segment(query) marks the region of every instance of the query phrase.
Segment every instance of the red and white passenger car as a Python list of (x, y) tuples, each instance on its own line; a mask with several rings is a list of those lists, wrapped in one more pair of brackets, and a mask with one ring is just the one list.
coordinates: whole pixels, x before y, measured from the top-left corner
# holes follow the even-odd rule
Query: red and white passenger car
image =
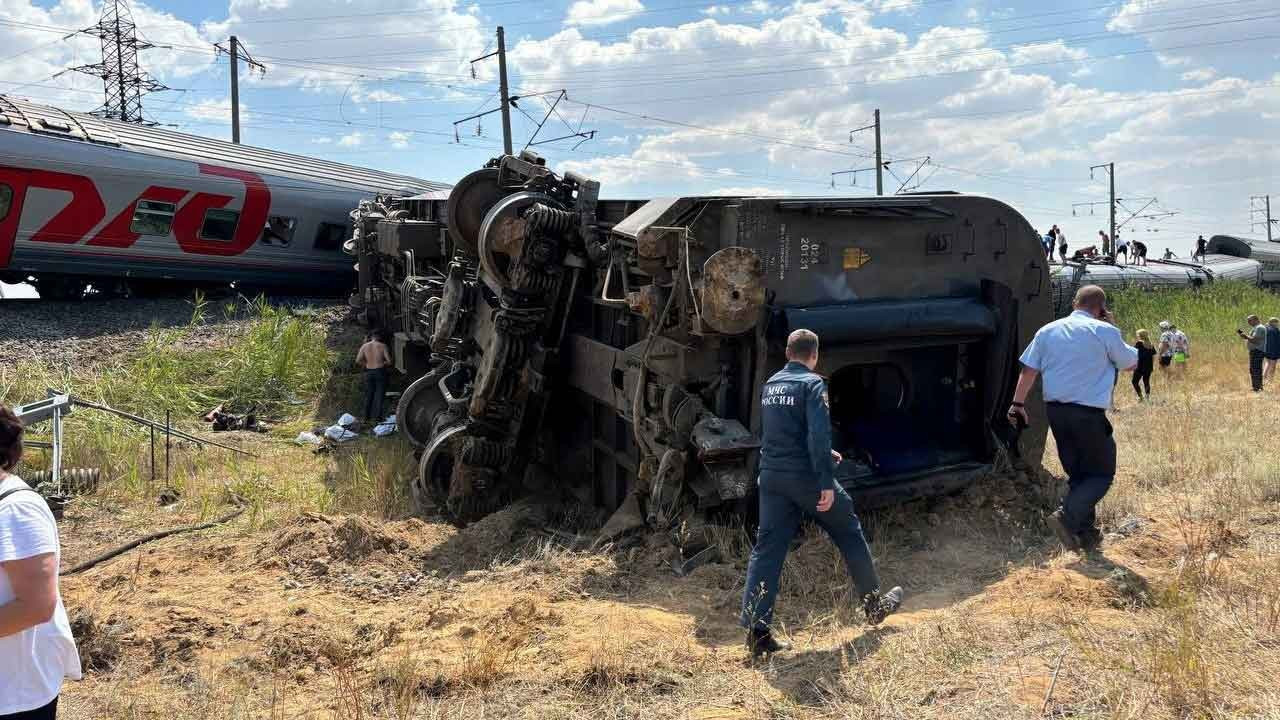
[(75, 297), (91, 286), (101, 290), (143, 292), (156, 288), (240, 285), (339, 294), (353, 284), (352, 258), (341, 250), (350, 233), (349, 214), (361, 200), (379, 193), (412, 194), (447, 189), (444, 184), (56, 109), (0, 95), (0, 283), (33, 282), (43, 297)]

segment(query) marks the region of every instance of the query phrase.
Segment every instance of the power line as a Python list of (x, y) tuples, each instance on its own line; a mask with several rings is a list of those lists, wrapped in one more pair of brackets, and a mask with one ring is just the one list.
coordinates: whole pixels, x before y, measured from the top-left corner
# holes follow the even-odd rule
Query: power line
[[(813, 65), (717, 75), (669, 76), (633, 82), (615, 83), (610, 89), (663, 85), (686, 80), (712, 81), (741, 80), (800, 73), (849, 69), (873, 63), (886, 62), (913, 56), (910, 52), (896, 55), (888, 55), (866, 61), (836, 64)], [(1280, 18), (1280, 13), (1265, 14), (1155, 29), (1147, 32), (1154, 33), (1195, 30), (1267, 19)], [(948, 76), (990, 71), (990, 67), (957, 70), (890, 77), (876, 81), (866, 80), (827, 84), (844, 85), (875, 85), (900, 82), (904, 80)], [(1275, 34), (1249, 38), (1193, 43), (1177, 46), (1128, 51), (1090, 58), (1096, 59), (1162, 52), (1187, 48), (1239, 42), (1254, 39), (1275, 39)], [(1082, 62), (1074, 57), (1056, 60), (1005, 64), (999, 69), (1012, 69)], [(984, 48), (971, 51), (958, 51), (952, 55), (962, 57), (1001, 53), (1001, 48)], [(1078, 42), (1115, 39), (1114, 34), (1106, 33), (1077, 38)], [(945, 59), (949, 54), (943, 53), (930, 56), (915, 56), (916, 59)], [(757, 94), (748, 90), (739, 94)], [(576, 86), (570, 83), (571, 90)]]
[[(855, 62), (843, 65), (827, 64), (784, 69), (788, 72), (851, 67), (857, 67), (874, 62), (907, 59), (936, 59), (985, 54), (992, 52), (1060, 42), (1065, 46), (1069, 43), (1081, 44), (1088, 41), (1124, 39), (1187, 29), (1197, 29), (1204, 25), (1168, 25), (1149, 28), (1119, 36), (1110, 31), (1092, 31), (1075, 35), (1064, 35), (1060, 32), (1062, 23), (1048, 23), (1021, 27), (1013, 30), (1049, 28), (1055, 30), (1054, 34), (1040, 38), (1020, 40), (1003, 45), (971, 49), (965, 49), (936, 53), (928, 51), (906, 52), (897, 51), (868, 58), (860, 58)], [(770, 62), (783, 55), (821, 55), (822, 51), (809, 49), (788, 53), (768, 53), (759, 57)], [(1220, 24), (1272, 17), (1271, 15), (1232, 18), (1218, 18), (1212, 20), (1211, 24)], [(598, 72), (615, 72), (613, 68), (575, 68), (572, 74), (576, 76)], [(685, 64), (700, 67), (690, 75), (695, 79), (705, 76), (705, 60)], [(560, 74), (522, 74), (523, 79), (560, 78)], [(652, 78), (656, 81), (668, 81), (682, 78), (664, 72)], [(1220, 2), (1206, 4), (1206, 8), (1238, 4), (1241, 0), (1225, 0)], [(1170, 12), (1166, 9), (1146, 11), (1142, 14)], [(734, 58), (724, 62), (741, 62), (741, 58)], [(1084, 59), (1068, 59), (1069, 62), (1082, 62)], [(697, 46), (689, 46), (690, 50), (702, 49)], [(629, 54), (634, 55), (647, 53), (637, 51)], [(750, 46), (752, 50), (767, 46)], [(664, 63), (664, 67), (672, 67), (670, 63)], [(993, 33), (998, 35), (1010, 30)], [(957, 25), (948, 28), (962, 27)]]

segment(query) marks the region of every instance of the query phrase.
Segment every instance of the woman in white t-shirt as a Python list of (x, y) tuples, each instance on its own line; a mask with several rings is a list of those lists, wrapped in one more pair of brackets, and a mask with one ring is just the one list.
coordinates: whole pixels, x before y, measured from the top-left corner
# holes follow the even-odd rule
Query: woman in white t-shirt
[(42, 720), (55, 718), (58, 697), (64, 678), (80, 679), (81, 671), (78, 655), (58, 589), (59, 546), (56, 522), (43, 498), (12, 473), (21, 457), (23, 426), (17, 417), (8, 409), (0, 405), (0, 720)]

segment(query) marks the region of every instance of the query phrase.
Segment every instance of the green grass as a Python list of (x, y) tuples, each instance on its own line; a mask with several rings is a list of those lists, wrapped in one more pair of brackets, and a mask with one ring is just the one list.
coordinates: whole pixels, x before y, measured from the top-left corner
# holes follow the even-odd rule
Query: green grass
[[(168, 411), (176, 428), (200, 430), (202, 416), (218, 404), (235, 413), (254, 412), (260, 417), (286, 424), (285, 433), (313, 412), (321, 394), (332, 385), (336, 355), (327, 345), (327, 325), (309, 314), (296, 314), (260, 299), (224, 304), (218, 310), (226, 316), (244, 320), (209, 343), (203, 321), (211, 306), (197, 295), (190, 324), (172, 329), (153, 328), (137, 352), (112, 364), (66, 371), (33, 362), (20, 363), (16, 368), (0, 368), (0, 404), (23, 404), (45, 397), (46, 389), (55, 389), (163, 423)], [(97, 467), (121, 491), (136, 493), (152, 490), (149, 430), (105, 413), (85, 409), (76, 411), (66, 422), (65, 467)], [(171, 463), (172, 483), (180, 489), (205, 476), (239, 477), (234, 455), (222, 451), (195, 452), (185, 442), (175, 442)], [(46, 465), (44, 453), (31, 451), (26, 464), (29, 469)], [(157, 466), (164, 463), (164, 441), (160, 436), (156, 452)], [(48, 433), (47, 423), (32, 429), (33, 438)], [(157, 474), (159, 484), (164, 484), (162, 468)]]
[(0, 370), (0, 402), (15, 404), (43, 398), (46, 388), (59, 389), (122, 410), (161, 420), (167, 410), (180, 422), (187, 422), (222, 403), (229, 412), (253, 412), (270, 417), (286, 417), (297, 413), (297, 405), (316, 395), (327, 381), (335, 360), (325, 344), (325, 326), (313, 318), (291, 314), (288, 309), (275, 307), (262, 300), (246, 301), (234, 310), (248, 321), (243, 331), (233, 334), (226, 343), (203, 347), (193, 340), (201, 328), (203, 303), (198, 299), (191, 323), (175, 329), (152, 329), (137, 354), (100, 370), (68, 373), (37, 363), (20, 363), (14, 371)]
[(1132, 342), (1136, 329), (1145, 328), (1151, 333), (1153, 342), (1158, 342), (1160, 321), (1167, 320), (1175, 324), (1188, 335), (1192, 343), (1193, 356), (1200, 349), (1218, 351), (1229, 349), (1244, 354), (1243, 343), (1235, 335), (1235, 328), (1245, 328), (1244, 317), (1256, 313), (1264, 322), (1273, 315), (1280, 315), (1280, 298), (1270, 292), (1245, 283), (1220, 282), (1195, 290), (1178, 289), (1148, 290), (1129, 288), (1108, 292), (1108, 300), (1127, 339)]

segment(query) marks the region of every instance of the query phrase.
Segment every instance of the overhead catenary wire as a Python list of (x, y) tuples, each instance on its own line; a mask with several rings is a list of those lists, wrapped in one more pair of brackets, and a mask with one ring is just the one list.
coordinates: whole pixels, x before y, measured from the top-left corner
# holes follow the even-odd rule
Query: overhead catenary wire
[[(979, 28), (995, 34), (1003, 34), (1031, 29), (1050, 28), (1101, 21), (1095, 13), (1081, 19), (1009, 28), (994, 28), (992, 24), (1081, 12), (1091, 12), (1099, 9), (1123, 7), (1124, 3), (1114, 1), (1097, 5), (1045, 12), (1013, 15), (1005, 18), (995, 18), (972, 22), (948, 23), (947, 28)], [(742, 43), (690, 43), (671, 48), (628, 48), (629, 57), (651, 55), (659, 55), (665, 58), (686, 53), (727, 48), (743, 48)], [(410, 50), (365, 53), (346, 55), (329, 55), (296, 59), (303, 60), (329, 60), (358, 58), (410, 56), (420, 58), (457, 56), (457, 51), (452, 49), (430, 51)], [(633, 36), (633, 32), (577, 36), (571, 38), (535, 40), (528, 41), (542, 47), (553, 48), (565, 45), (627, 39)], [(1189, 12), (1189, 7), (1139, 9), (1126, 14), (1129, 18), (1174, 12)], [(1270, 0), (1220, 0), (1197, 6), (1195, 10), (1253, 2), (1266, 3)], [(794, 47), (794, 41), (751, 44), (751, 50)], [(801, 54), (813, 54), (812, 49), (769, 54), (768, 58)], [(936, 23), (918, 23), (908, 27), (919, 29), (932, 29)], [(825, 15), (812, 17), (841, 16), (861, 11), (842, 12), (833, 10)], [(741, 61), (737, 58), (728, 57), (719, 61), (728, 64)], [(701, 64), (708, 61), (704, 59), (683, 64)], [(894, 29), (901, 30), (903, 26), (895, 24)], [(575, 73), (585, 72), (579, 68)]]
[[(351, 69), (407, 73), (423, 73), (424, 71), (407, 68), (389, 68), (364, 65), (332, 63), (332, 56), (329, 56), (329, 62), (317, 63), (306, 67), (343, 67)], [(1120, 37), (1129, 37), (1175, 31), (1183, 28), (1173, 27), (1161, 27), (1134, 31), (1125, 33)], [(292, 58), (287, 56), (267, 55), (258, 55), (264, 59), (269, 59), (276, 63), (291, 62), (303, 65), (306, 59)], [(204, 46), (194, 46), (177, 43), (169, 43), (169, 47), (177, 49), (185, 49), (201, 52), (210, 52), (211, 48)], [(346, 36), (309, 36), (304, 40), (298, 41), (310, 43), (343, 39)], [(1141, 10), (1130, 13), (1130, 15), (1139, 15), (1178, 11), (1182, 11), (1186, 9), (1164, 9), (1156, 8), (1148, 10)], [(1207, 7), (1229, 4), (1238, 4), (1242, 2), (1252, 2), (1261, 0), (1221, 0), (1216, 3), (1210, 3)], [(74, 31), (73, 29), (34, 25), (33, 27), (49, 31)], [(424, 73), (444, 77), (462, 78), (464, 73)], [(1058, 35), (1045, 40), (1056, 41), (1061, 40), (1065, 42), (1072, 41), (1072, 37), (1063, 37)], [(991, 48), (983, 48), (976, 50), (954, 51), (962, 54), (972, 52), (991, 52)], [(1048, 24), (1038, 26), (1026, 26), (1015, 30), (1029, 29), (1039, 27), (1054, 27)], [(1021, 45), (1034, 44), (1040, 41), (1022, 41), (1010, 47)], [(369, 37), (393, 37), (401, 33), (373, 35)], [(908, 57), (916, 53), (895, 53), (892, 57), (897, 56)], [(1103, 33), (1101, 37), (1112, 38), (1117, 37), (1115, 33)], [(576, 69), (574, 74), (582, 74), (591, 70)], [(457, 55), (459, 50), (455, 49), (448, 51), (447, 55)], [(402, 33), (407, 36), (419, 37), (421, 33)], [(256, 43), (268, 45), (272, 43), (255, 39)], [(965, 27), (964, 22), (947, 27)], [(530, 74), (528, 78), (533, 79), (539, 76)], [(668, 50), (662, 50), (664, 55), (669, 54)], [(442, 28), (435, 28), (435, 32), (440, 32)], [(1225, 22), (1220, 19), (1213, 23)], [(1108, 7), (1111, 5), (1104, 5), (1099, 7)], [(1033, 14), (1028, 17), (1038, 16)], [(923, 57), (929, 57), (926, 53)], [(316, 58), (321, 60), (326, 58)]]
[[(1109, 102), (1111, 101), (1101, 100), (1099, 101), (1095, 101), (1098, 102)], [(1230, 92), (1233, 90), (1225, 90), (1221, 92)], [(965, 171), (966, 170), (960, 169), (957, 170), (961, 171)], [(947, 167), (945, 166), (939, 166), (942, 167)], [(1086, 103), (1082, 103), (1080, 104), (1084, 104)], [(1044, 179), (1047, 180), (1049, 179)]]

